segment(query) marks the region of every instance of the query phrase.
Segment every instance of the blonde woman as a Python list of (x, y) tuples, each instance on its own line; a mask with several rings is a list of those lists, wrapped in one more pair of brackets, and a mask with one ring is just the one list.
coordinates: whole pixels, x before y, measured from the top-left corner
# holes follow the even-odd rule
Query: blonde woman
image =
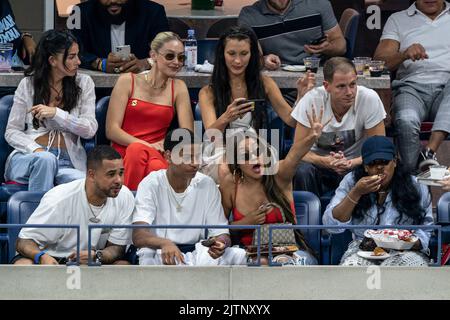
[(177, 34), (170, 32), (160, 32), (154, 39), (151, 44), (150, 56), (154, 62), (152, 69), (146, 73), (137, 75), (129, 73), (120, 76), (112, 92), (106, 120), (106, 135), (112, 142), (112, 146), (124, 157), (124, 184), (132, 190), (136, 190), (138, 185), (143, 178), (151, 172), (167, 168), (168, 165), (162, 154), (163, 150), (163, 142), (168, 129), (176, 114), (180, 128), (193, 129), (193, 117), (188, 90), (185, 83), (181, 80), (174, 78), (183, 65), (185, 59), (183, 43)]

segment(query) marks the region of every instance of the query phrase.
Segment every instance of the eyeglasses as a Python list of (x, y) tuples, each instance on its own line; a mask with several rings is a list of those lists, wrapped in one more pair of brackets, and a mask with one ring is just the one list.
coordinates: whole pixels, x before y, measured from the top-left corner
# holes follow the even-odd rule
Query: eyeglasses
[(384, 160), (378, 159), (380, 160), (375, 160), (368, 164), (369, 167), (382, 166), (387, 166), (390, 162), (390, 160)]
[(170, 53), (171, 52), (163, 54), (159, 53), (159, 54), (163, 56), (166, 61), (171, 61), (177, 58), (179, 62), (184, 63), (184, 62), (186, 59), (186, 55), (183, 53), (180, 54)]

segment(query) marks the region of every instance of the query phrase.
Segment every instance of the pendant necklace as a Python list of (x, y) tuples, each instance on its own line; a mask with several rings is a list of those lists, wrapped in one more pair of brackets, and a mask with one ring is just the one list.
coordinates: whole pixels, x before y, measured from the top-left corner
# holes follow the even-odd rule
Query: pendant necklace
[(105, 205), (106, 201), (100, 208), (100, 213), (96, 215), (90, 204), (86, 193), (87, 203), (88, 201), (88, 206), (93, 217), (89, 218), (89, 221), (93, 223), (99, 223), (102, 221), (97, 217), (100, 215), (101, 211)]

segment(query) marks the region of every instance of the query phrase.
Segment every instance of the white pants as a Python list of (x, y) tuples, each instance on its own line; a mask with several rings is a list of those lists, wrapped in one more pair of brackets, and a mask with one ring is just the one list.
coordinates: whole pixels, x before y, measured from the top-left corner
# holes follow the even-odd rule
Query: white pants
[[(247, 259), (245, 250), (237, 247), (231, 247), (227, 248), (222, 256), (217, 259), (213, 259), (208, 252), (209, 248), (204, 246), (200, 243), (196, 243), (194, 251), (183, 254), (185, 262), (184, 265), (193, 266), (206, 266), (229, 265), (246, 265)], [(161, 249), (156, 250), (148, 248), (142, 248), (137, 251), (137, 255), (139, 256), (139, 265), (163, 265), (161, 257)], [(183, 265), (178, 262), (177, 260), (177, 265)]]

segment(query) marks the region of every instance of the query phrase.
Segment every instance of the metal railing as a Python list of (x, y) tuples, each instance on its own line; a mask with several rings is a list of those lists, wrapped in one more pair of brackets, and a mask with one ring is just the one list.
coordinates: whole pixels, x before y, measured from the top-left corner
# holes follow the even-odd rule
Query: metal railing
[[(0, 228), (9, 229), (35, 228), (58, 229), (76, 229), (76, 236), (77, 241), (76, 250), (77, 255), (76, 261), (67, 261), (66, 265), (70, 266), (73, 265), (79, 265), (80, 259), (80, 225), (68, 225), (56, 224), (52, 225), (46, 224), (0, 224)], [(9, 248), (11, 239), (8, 236), (8, 254), (9, 252)], [(8, 256), (9, 262), (13, 258)]]

